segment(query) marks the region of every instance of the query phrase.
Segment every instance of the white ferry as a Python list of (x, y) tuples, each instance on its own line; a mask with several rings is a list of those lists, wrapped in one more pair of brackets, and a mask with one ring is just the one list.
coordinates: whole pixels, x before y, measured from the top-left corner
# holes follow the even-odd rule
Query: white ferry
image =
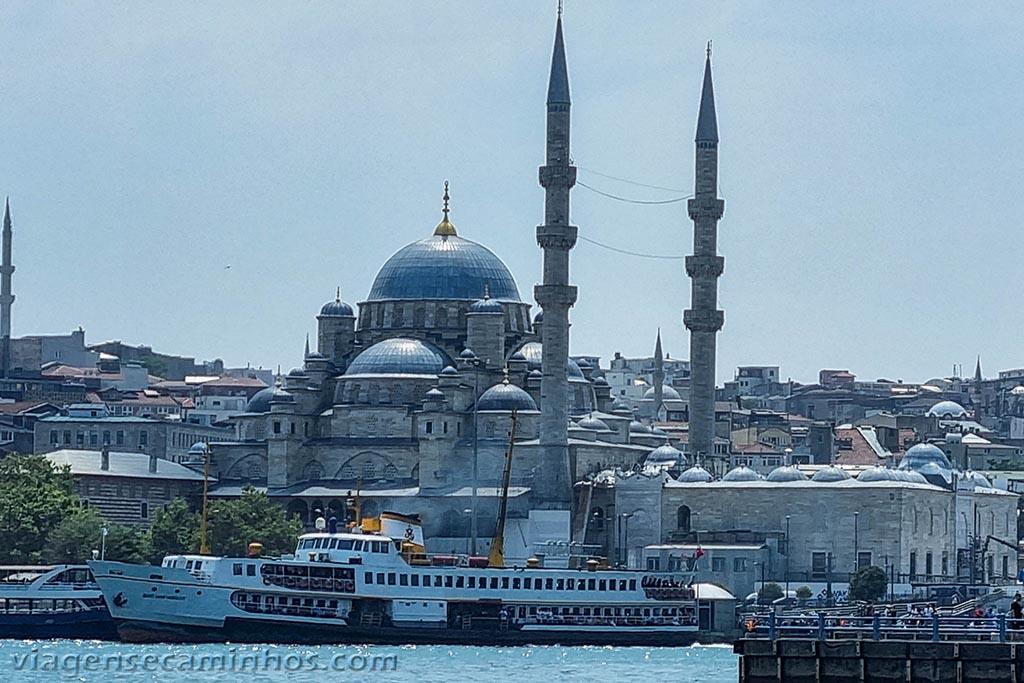
[(99, 587), (86, 565), (59, 565), (55, 566), (0, 566), (0, 638), (33, 639), (64, 638), (115, 639), (117, 634)]
[(294, 557), (262, 558), (256, 546), (246, 558), (181, 555), (165, 557), (161, 567), (105, 562), (90, 563), (123, 640), (131, 642), (219, 642), (464, 644), (615, 644), (680, 645), (694, 642), (698, 628), (694, 592), (685, 577), (635, 571), (602, 569), (594, 559), (581, 569), (545, 568), (532, 558), (525, 567), (495, 567), (494, 557), (427, 556), (418, 518), (383, 512), (379, 518), (364, 520), (359, 527), (343, 531), (308, 533), (300, 536)]

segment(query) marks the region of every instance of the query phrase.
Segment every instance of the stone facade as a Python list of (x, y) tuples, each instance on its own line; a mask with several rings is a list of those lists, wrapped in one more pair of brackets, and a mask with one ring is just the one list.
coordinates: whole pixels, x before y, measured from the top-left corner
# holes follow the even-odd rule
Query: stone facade
[(189, 449), (197, 442), (211, 443), (233, 440), (234, 434), (233, 429), (209, 427), (173, 420), (162, 420), (137, 417), (86, 417), (54, 416), (38, 420), (34, 426), (34, 453), (44, 453), (64, 449), (95, 450), (104, 445), (117, 449), (151, 455), (174, 462), (181, 462), (188, 459)]

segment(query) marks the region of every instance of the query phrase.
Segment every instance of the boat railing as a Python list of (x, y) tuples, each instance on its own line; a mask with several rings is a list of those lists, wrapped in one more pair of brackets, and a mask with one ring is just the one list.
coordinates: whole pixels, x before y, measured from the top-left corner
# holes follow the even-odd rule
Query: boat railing
[(960, 617), (945, 616), (937, 614), (925, 616), (913, 614), (894, 616), (873, 615), (869, 616), (838, 615), (822, 612), (815, 614), (791, 616), (772, 614), (748, 617), (742, 625), (745, 638), (776, 640), (783, 639), (804, 639), (824, 641), (851, 640), (885, 640), (954, 641), (986, 641), (995, 642), (1024, 641), (1024, 620), (1010, 619), (1006, 614)]
[(609, 626), (685, 626), (696, 625), (697, 621), (694, 615), (646, 617), (642, 616), (603, 616), (553, 615), (545, 616), (530, 617), (519, 619), (520, 623), (529, 624), (556, 625), (571, 625), (586, 626), (590, 625)]

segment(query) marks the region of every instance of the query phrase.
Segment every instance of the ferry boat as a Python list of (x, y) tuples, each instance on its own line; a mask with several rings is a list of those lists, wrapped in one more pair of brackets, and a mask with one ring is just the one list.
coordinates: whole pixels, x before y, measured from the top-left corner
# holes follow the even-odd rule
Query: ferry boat
[(605, 570), (593, 559), (577, 569), (543, 567), (533, 558), (523, 567), (498, 567), (491, 557), (427, 556), (418, 518), (386, 512), (377, 518), (364, 520), (357, 528), (309, 533), (300, 536), (294, 557), (262, 558), (257, 543), (246, 558), (199, 555), (168, 555), (160, 567), (96, 561), (90, 565), (107, 599), (121, 639), (130, 642), (221, 642), (451, 644), (506, 644), (683, 645), (693, 643), (698, 631), (695, 594), (686, 577), (629, 570)]
[(117, 639), (116, 629), (107, 608), (100, 589), (88, 567), (84, 565), (60, 565), (56, 566), (0, 566), (0, 638), (31, 639), (61, 638), (104, 639)]

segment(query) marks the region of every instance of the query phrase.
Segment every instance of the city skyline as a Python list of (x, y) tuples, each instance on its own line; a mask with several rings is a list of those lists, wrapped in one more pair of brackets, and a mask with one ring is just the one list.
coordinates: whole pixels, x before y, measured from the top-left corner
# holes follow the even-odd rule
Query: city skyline
[[(379, 266), (402, 245), (428, 235), (440, 217), (441, 182), (452, 181), (452, 219), (463, 236), (486, 245), (510, 266), (525, 301), (540, 278), (541, 255), (532, 233), (543, 216), (535, 169), (543, 161), (543, 98), (553, 7), (539, 2), (528, 14), (495, 7), (322, 7), (296, 17), (266, 6), (245, 14), (239, 5), (194, 12), (51, 8), (42, 16), (17, 3), (0, 11), (11, 50), (6, 94), (18, 103), (0, 114), (0, 126), (15, 132), (0, 160), (0, 193), (11, 195), (14, 227), (14, 334), (64, 333), (82, 324), (93, 343), (112, 337), (201, 358), (220, 356), (230, 365), (298, 365), (315, 313), (340, 284), (346, 301), (362, 301)], [(732, 377), (736, 365), (777, 364), (797, 381), (812, 382), (822, 367), (846, 367), (860, 376), (924, 381), (960, 363), (970, 375), (978, 353), (987, 375), (1018, 365), (1012, 333), (1024, 315), (1011, 307), (1013, 258), (1024, 240), (1000, 227), (1012, 223), (1012, 200), (993, 189), (992, 176), (1014, 183), (1022, 124), (1011, 116), (1020, 92), (998, 86), (1021, 49), (1013, 41), (1014, 25), (916, 15), (912, 7), (808, 13), (784, 39), (775, 34), (795, 10), (740, 11), (731, 5), (665, 6), (637, 8), (570, 5), (565, 12), (574, 90), (574, 156), (582, 183), (617, 196), (652, 202), (682, 197), (692, 185), (692, 143), (706, 38), (714, 38), (716, 95), (722, 143), (721, 195), (730, 207), (721, 223), (721, 252), (727, 259), (720, 300), (727, 319), (719, 340), (718, 384)], [(659, 206), (618, 203), (580, 186), (574, 193), (572, 222), (581, 227), (570, 279), (581, 291), (573, 314), (571, 353), (649, 355), (658, 326), (673, 357), (684, 357), (688, 339), (680, 318), (690, 298), (682, 260), (644, 260), (599, 248), (587, 239), (630, 251), (684, 256), (692, 239), (684, 202)], [(664, 192), (614, 181), (607, 175), (681, 190)], [(31, 45), (44, 38), (60, 46), (42, 54)], [(986, 238), (1001, 240), (998, 252), (984, 249)]]

